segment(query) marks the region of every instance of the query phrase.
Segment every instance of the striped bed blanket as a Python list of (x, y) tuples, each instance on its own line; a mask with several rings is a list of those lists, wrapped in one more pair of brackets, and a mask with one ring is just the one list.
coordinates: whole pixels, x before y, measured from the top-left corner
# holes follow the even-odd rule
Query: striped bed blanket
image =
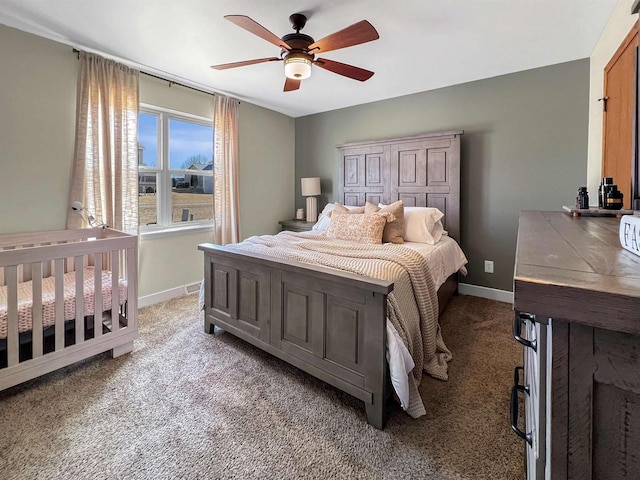
[(282, 232), (274, 236), (256, 236), (228, 247), (278, 258), (325, 266), (370, 277), (394, 282), (394, 289), (388, 297), (387, 315), (412, 357), (416, 366), (409, 377), (410, 396), (407, 411), (414, 418), (426, 413), (418, 390), (423, 370), (434, 377), (443, 380), (448, 380), (448, 362), (453, 358), (442, 338), (438, 317), (438, 305), (437, 292), (426, 259), (418, 252), (396, 244), (371, 245), (333, 239), (311, 233), (300, 233)]
[[(26, 332), (32, 330), (33, 288), (32, 281), (18, 283), (18, 311), (19, 333)], [(55, 309), (56, 305), (55, 290), (55, 276), (50, 276), (42, 279), (42, 314), (43, 328), (55, 325)], [(64, 294), (64, 320), (75, 320), (76, 312), (76, 276), (75, 271), (63, 274)], [(94, 315), (94, 266), (88, 266), (83, 268), (83, 280), (84, 316)], [(112, 275), (110, 271), (102, 270), (102, 312), (111, 310), (112, 300)], [(8, 304), (7, 286), (0, 286), (0, 339), (7, 338)], [(127, 281), (119, 279), (119, 304), (123, 305), (126, 299), (127, 291)]]

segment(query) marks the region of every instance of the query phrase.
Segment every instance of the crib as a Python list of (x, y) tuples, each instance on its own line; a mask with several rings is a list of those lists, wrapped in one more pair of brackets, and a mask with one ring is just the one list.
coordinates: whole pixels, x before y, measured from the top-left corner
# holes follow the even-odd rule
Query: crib
[(0, 391), (100, 353), (110, 351), (113, 358), (132, 351), (134, 339), (138, 337), (137, 314), (137, 237), (107, 228), (83, 229), (0, 235)]

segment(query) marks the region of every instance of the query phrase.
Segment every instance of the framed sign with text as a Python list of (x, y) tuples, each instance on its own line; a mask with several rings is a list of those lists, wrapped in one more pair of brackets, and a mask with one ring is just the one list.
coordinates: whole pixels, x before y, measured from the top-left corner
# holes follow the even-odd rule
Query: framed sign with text
[(622, 247), (640, 257), (640, 216), (626, 215), (621, 217), (619, 232), (619, 237)]

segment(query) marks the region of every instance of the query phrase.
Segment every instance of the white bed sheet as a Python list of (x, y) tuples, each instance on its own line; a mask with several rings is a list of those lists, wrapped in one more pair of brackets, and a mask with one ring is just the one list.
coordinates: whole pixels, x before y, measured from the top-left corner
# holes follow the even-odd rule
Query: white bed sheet
[[(434, 245), (422, 243), (405, 242), (403, 245), (422, 254), (427, 260), (436, 289), (440, 288), (449, 276), (459, 271), (466, 276), (466, 267), (467, 259), (460, 247), (455, 240), (443, 234), (440, 241)], [(390, 321), (387, 320), (387, 351), (386, 355), (389, 366), (391, 381), (402, 407), (405, 411), (409, 404), (409, 388), (408, 377), (415, 365), (407, 349)]]
[(465, 267), (467, 259), (457, 242), (446, 235), (443, 235), (440, 241), (434, 245), (423, 243), (405, 242), (403, 245), (422, 254), (428, 260), (432, 276), (437, 290), (449, 276), (460, 270), (464, 276), (467, 272)]
[[(467, 272), (465, 266), (467, 262), (466, 257), (457, 242), (444, 234), (440, 241), (434, 245), (421, 243), (405, 242), (404, 246), (419, 252), (427, 259), (434, 282), (437, 290), (444, 283), (449, 276), (459, 271), (465, 276)], [(415, 365), (408, 351), (391, 322), (387, 321), (387, 349), (386, 356), (389, 366), (391, 381), (402, 408), (406, 410), (409, 404), (409, 388), (408, 377)], [(201, 285), (199, 300), (200, 311), (204, 308), (204, 280)], [(315, 233), (320, 231), (308, 232)]]

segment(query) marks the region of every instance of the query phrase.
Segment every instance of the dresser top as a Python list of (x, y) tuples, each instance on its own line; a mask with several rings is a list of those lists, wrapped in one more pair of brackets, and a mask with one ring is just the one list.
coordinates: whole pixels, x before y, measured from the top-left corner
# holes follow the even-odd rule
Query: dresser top
[(640, 333), (640, 257), (625, 250), (620, 246), (618, 235), (620, 219), (612, 217), (574, 217), (562, 212), (523, 211), (520, 217), (514, 279), (514, 308), (520, 311), (535, 313), (607, 329)]

